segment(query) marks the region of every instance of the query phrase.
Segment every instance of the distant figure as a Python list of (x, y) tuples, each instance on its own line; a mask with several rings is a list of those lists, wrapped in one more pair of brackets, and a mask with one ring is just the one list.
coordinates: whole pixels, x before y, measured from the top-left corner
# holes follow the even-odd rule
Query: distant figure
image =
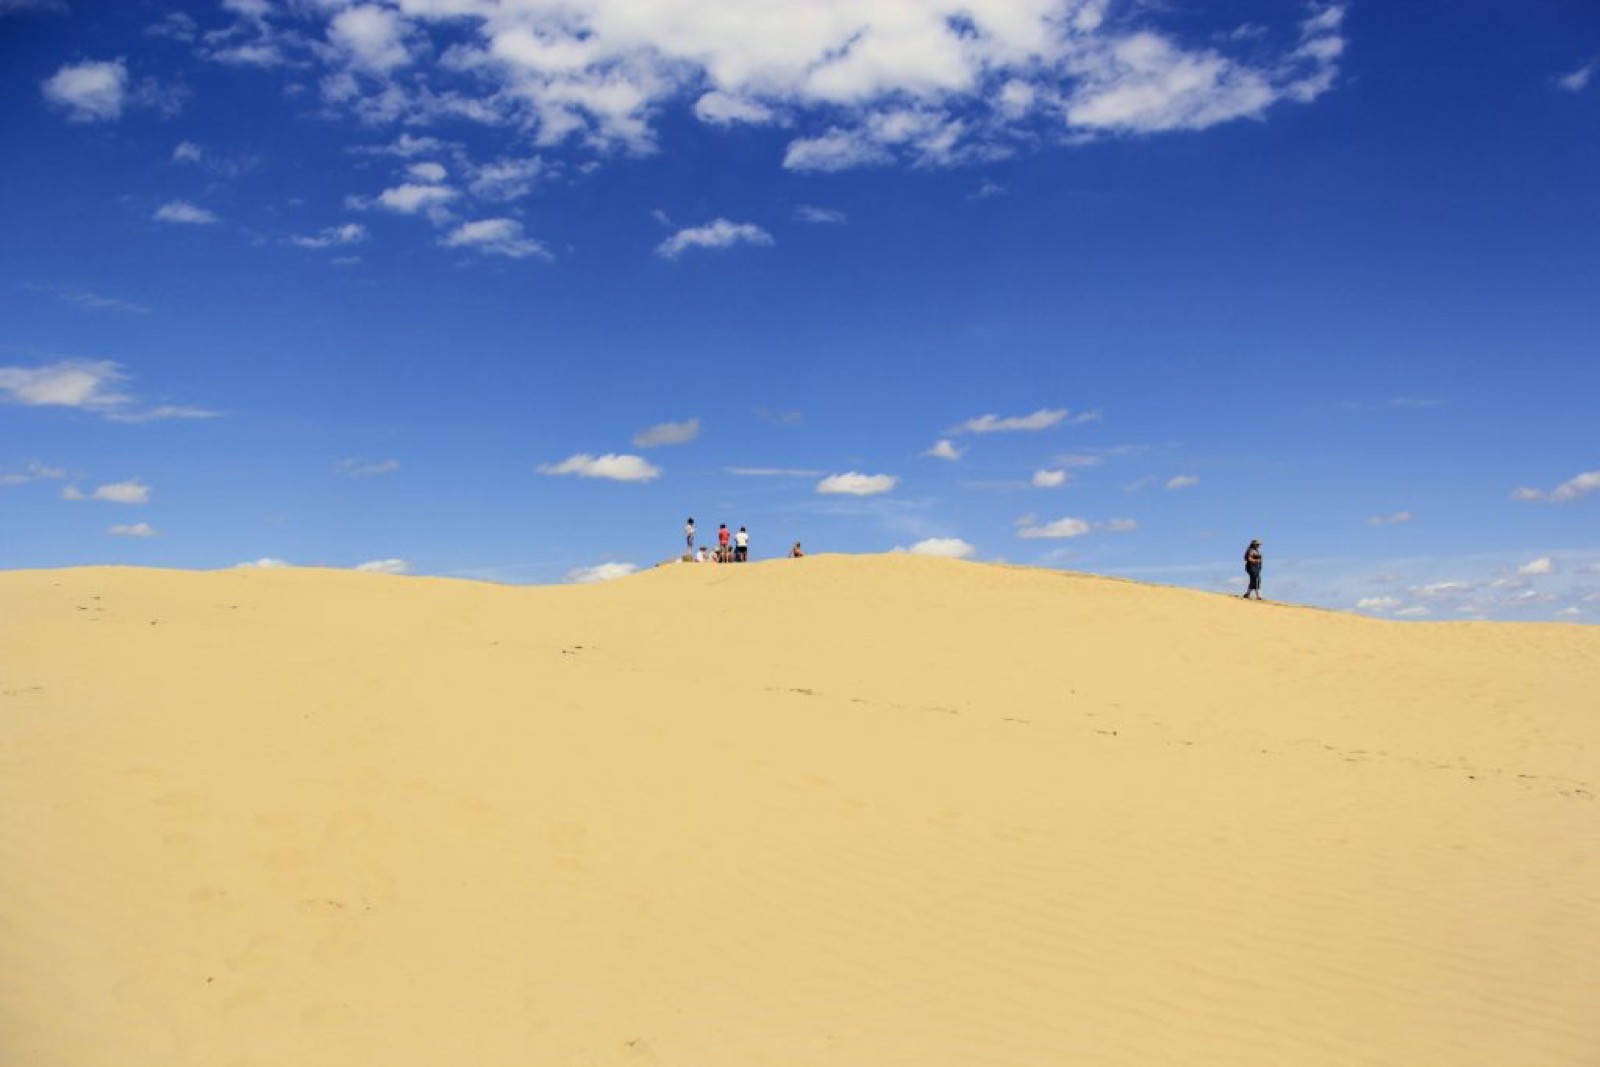
[(726, 562), (732, 559), (730, 548), (730, 533), (725, 524), (720, 524), (718, 534), (718, 562)]
[(801, 543), (797, 541), (794, 544), (790, 554), (790, 558), (802, 558), (805, 554), (802, 549)]
[(745, 527), (741, 526), (735, 537), (735, 561), (740, 563), (747, 562), (749, 536)]
[(1253, 592), (1255, 600), (1261, 600), (1260, 587), (1261, 583), (1262, 555), (1260, 548), (1261, 542), (1257, 539), (1252, 539), (1244, 554), (1245, 569), (1249, 580), (1247, 590), (1241, 595), (1248, 600)]
[(695, 550), (695, 525), (693, 517), (688, 517), (685, 528), (687, 549), (689, 556), (693, 558)]
[(702, 563), (710, 562), (710, 558), (708, 554), (706, 546), (701, 545), (698, 551), (698, 555), (694, 557), (695, 562)]

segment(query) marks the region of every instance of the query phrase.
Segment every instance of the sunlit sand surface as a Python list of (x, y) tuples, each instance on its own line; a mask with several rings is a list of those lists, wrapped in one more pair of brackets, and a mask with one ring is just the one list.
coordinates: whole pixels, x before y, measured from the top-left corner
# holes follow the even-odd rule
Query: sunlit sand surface
[(847, 1065), (1587, 1065), (1600, 1059), (1600, 628), (1529, 624), (1403, 624), (1099, 578), (899, 555), (662, 568), (604, 585), (526, 588), (312, 570), (193, 573), (103, 569), (0, 573), (0, 1056), (11, 1067), (489, 1067)]

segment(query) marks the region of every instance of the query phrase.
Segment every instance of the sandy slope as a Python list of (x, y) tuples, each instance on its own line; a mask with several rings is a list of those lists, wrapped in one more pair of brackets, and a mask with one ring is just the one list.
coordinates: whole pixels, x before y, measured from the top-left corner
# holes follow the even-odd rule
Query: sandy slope
[(899, 556), (669, 567), (601, 586), (526, 589), (309, 570), (178, 573), (109, 569), (0, 573), (0, 1060), (10, 1067), (723, 1065), (1600, 1064), (1600, 629), (1550, 625), (1398, 624), (1102, 579)]

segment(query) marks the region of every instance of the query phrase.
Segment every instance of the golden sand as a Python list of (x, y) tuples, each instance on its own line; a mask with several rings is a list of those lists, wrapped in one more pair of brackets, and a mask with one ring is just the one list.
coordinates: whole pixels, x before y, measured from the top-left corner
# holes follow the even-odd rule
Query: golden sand
[(1086, 576), (912, 557), (821, 557), (731, 567), (671, 566), (602, 585), (528, 588), (302, 569), (197, 573), (104, 569), (0, 573), (0, 1055), (6, 1067), (493, 1067), (847, 1065), (1586, 1065), (1600, 1056), (1600, 627), (1524, 624), (1403, 624)]

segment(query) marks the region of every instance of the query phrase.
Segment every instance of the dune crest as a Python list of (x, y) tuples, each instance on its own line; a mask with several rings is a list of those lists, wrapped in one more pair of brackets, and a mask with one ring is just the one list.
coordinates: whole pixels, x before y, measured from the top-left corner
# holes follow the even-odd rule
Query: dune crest
[(1396, 623), (1088, 576), (897, 555), (783, 560), (736, 567), (668, 566), (599, 585), (529, 588), (303, 569), (194, 573), (102, 568), (0, 574), (0, 1047), (17, 1067), (633, 1064), (728, 1065), (1397, 1064), (1600, 1063), (1600, 805), (1600, 629), (1549, 624)]

